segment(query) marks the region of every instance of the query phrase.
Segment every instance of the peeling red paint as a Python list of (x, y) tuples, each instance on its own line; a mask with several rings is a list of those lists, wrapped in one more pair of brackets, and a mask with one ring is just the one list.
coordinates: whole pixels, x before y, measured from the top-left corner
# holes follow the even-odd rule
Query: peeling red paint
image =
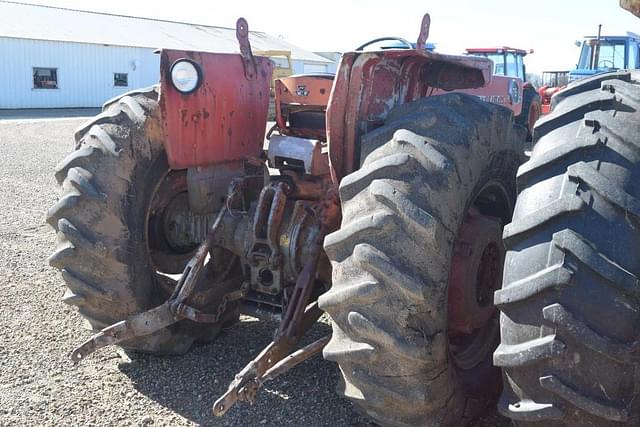
[(160, 109), (166, 141), (166, 148), (170, 166), (175, 169), (209, 165), (227, 161), (240, 160), (250, 156), (259, 156), (263, 146), (269, 99), (269, 86), (272, 64), (268, 58), (255, 57), (256, 65), (260, 71), (254, 79), (246, 80), (242, 56), (233, 54), (221, 54), (163, 50), (161, 54), (161, 70), (169, 70), (172, 63), (181, 58), (189, 58), (201, 66), (204, 81), (197, 90), (189, 94), (181, 94), (171, 85), (169, 73), (162, 73), (161, 86)]
[(392, 108), (430, 95), (434, 89), (449, 90), (481, 87), (491, 81), (492, 64), (490, 60), (478, 57), (445, 55), (418, 49), (391, 49), (382, 51), (362, 52), (352, 52), (344, 54), (332, 89), (327, 114), (327, 130), (332, 178), (336, 184), (345, 176), (358, 168), (358, 141), (363, 134), (383, 123)]

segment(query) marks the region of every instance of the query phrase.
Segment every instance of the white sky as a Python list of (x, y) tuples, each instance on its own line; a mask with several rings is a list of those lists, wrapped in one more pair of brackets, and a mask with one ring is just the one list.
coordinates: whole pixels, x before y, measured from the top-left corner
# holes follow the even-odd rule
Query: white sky
[(508, 46), (536, 50), (524, 60), (530, 72), (557, 69), (569, 69), (575, 66), (579, 49), (572, 43), (586, 35), (595, 35), (598, 24), (603, 24), (603, 34), (623, 34), (627, 31), (640, 32), (640, 20), (619, 7), (618, 0), (486, 0), (323, 0), (310, 1), (252, 0), (220, 1), (184, 0), (146, 1), (124, 0), (22, 0), (30, 3), (212, 25), (233, 27), (238, 16), (243, 16), (248, 20), (250, 29), (269, 33), (312, 51), (347, 51), (373, 38), (384, 36), (400, 36), (412, 41), (417, 38), (422, 15), (429, 11), (432, 19), (429, 41), (436, 43), (438, 51), (446, 53), (461, 53), (465, 47)]

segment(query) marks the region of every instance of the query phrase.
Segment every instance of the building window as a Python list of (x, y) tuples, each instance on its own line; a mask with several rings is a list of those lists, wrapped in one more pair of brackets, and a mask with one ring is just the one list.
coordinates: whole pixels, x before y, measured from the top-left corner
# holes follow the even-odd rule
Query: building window
[(33, 87), (36, 89), (58, 89), (57, 74), (57, 68), (39, 68), (33, 67)]
[(126, 73), (114, 73), (114, 86), (119, 87), (127, 87), (128, 85), (128, 74)]

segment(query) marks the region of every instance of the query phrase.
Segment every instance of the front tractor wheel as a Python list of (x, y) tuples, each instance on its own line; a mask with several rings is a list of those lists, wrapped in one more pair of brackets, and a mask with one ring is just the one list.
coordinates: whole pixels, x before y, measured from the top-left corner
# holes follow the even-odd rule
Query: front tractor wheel
[(515, 197), (515, 171), (521, 159), (523, 132), (513, 124), (508, 110), (463, 94), (451, 94), (425, 99), (398, 107), (390, 113), (387, 124), (362, 138), (362, 168), (344, 178), (340, 185), (343, 221), (340, 229), (325, 238), (325, 249), (333, 264), (333, 286), (320, 300), (320, 306), (332, 316), (334, 335), (324, 351), (325, 358), (339, 363), (343, 381), (339, 391), (376, 422), (386, 425), (459, 425), (478, 415), (495, 402), (500, 391), (500, 373), (492, 364), (491, 356), (499, 341), (497, 312), (492, 303), (493, 292), (500, 285), (504, 253), (501, 242), (502, 225), (509, 221)]
[[(164, 149), (157, 105), (158, 89), (151, 88), (128, 94), (106, 105), (103, 112), (76, 132), (76, 149), (56, 167), (56, 178), (62, 189), (60, 200), (47, 211), (47, 221), (57, 232), (57, 247), (49, 259), (50, 264), (60, 270), (68, 288), (63, 298), (64, 302), (78, 307), (80, 314), (87, 319), (94, 331), (163, 303), (169, 297), (175, 285), (171, 275), (181, 273), (197, 245), (197, 239), (184, 231), (196, 228), (187, 226), (195, 215), (188, 209), (186, 171), (170, 171)], [(225, 322), (230, 322), (236, 315), (234, 308), (230, 307), (218, 324), (198, 325), (183, 321), (148, 336), (125, 342), (122, 347), (141, 351), (168, 354), (185, 352), (195, 340), (208, 340), (217, 334)], [(209, 262), (205, 281), (224, 280), (221, 285), (197, 302), (201, 309), (216, 309), (223, 295), (233, 283), (230, 279), (235, 270), (226, 268), (230, 256), (217, 248), (216, 264)], [(217, 273), (224, 271), (225, 277)]]

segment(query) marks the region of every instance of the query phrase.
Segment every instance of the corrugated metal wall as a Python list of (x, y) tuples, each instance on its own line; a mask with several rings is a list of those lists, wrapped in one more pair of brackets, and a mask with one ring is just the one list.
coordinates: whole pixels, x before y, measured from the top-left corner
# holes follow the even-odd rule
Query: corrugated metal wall
[[(98, 107), (106, 100), (130, 90), (151, 85), (157, 82), (159, 77), (159, 55), (154, 54), (151, 49), (143, 48), (111, 46), (66, 42), (31, 40), (0, 37), (0, 105), (0, 109)], [(33, 84), (33, 67), (57, 68), (58, 89), (34, 89)], [(114, 87), (114, 73), (128, 73), (128, 87)]]

